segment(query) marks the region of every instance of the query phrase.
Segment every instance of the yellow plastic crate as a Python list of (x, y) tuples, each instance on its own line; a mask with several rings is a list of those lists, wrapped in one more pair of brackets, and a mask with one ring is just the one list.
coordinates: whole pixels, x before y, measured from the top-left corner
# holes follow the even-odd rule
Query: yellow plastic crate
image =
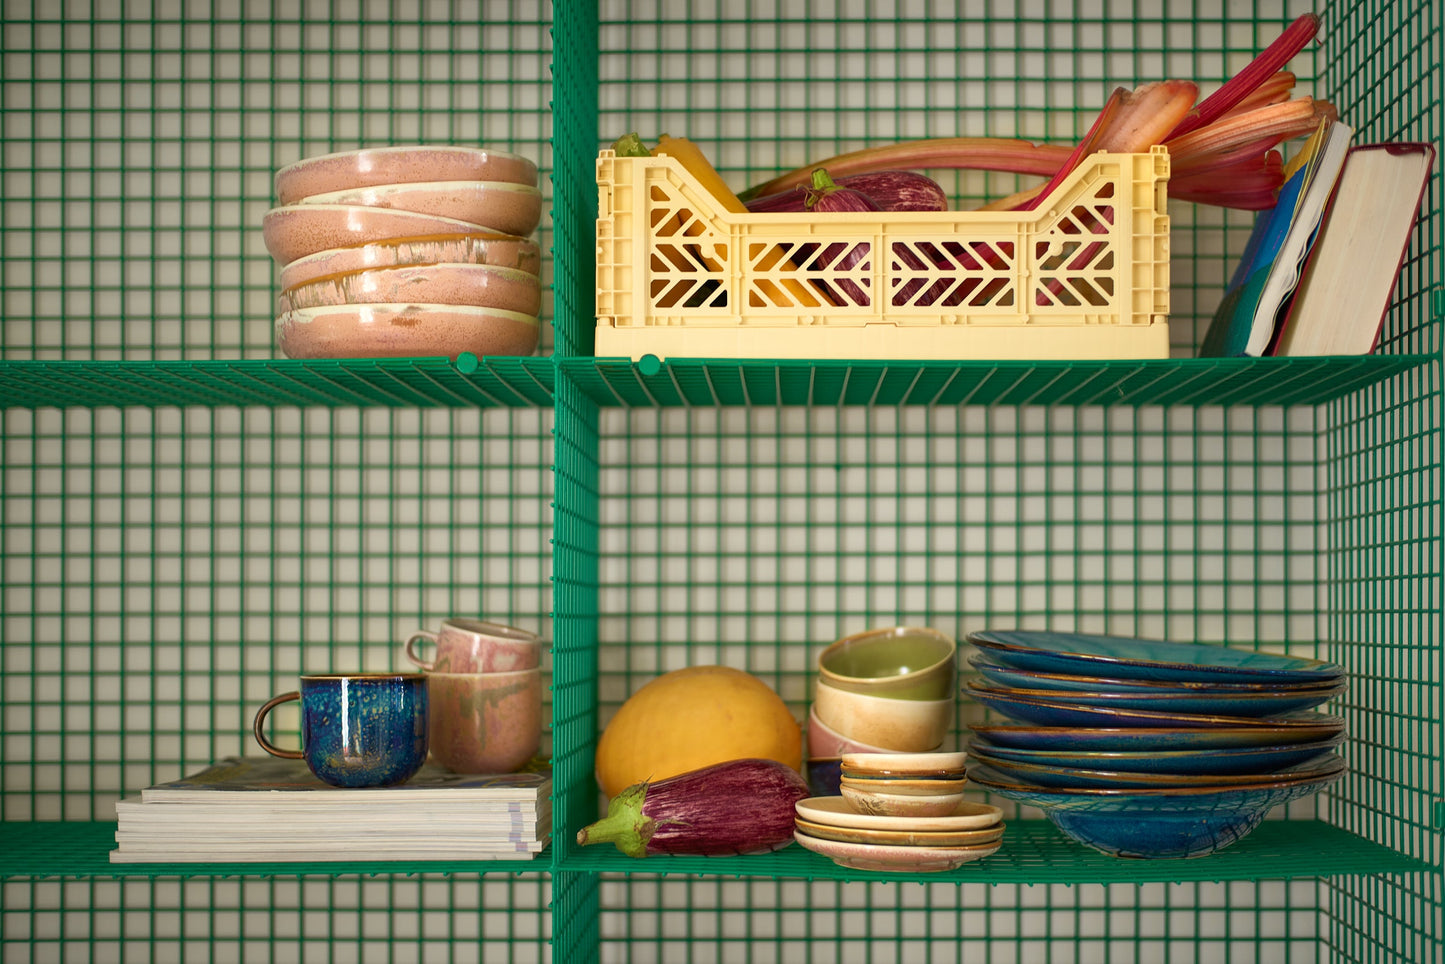
[(597, 223), (597, 355), (633, 357), (1053, 359), (1164, 358), (1168, 356), (1169, 222), (1165, 207), (1170, 155), (1158, 146), (1149, 154), (1097, 154), (1086, 160), (1054, 193), (1055, 200), (1029, 212), (883, 212), (864, 214), (737, 214), (725, 210), (677, 160), (668, 156), (620, 157), (605, 149), (598, 156), (599, 216)]

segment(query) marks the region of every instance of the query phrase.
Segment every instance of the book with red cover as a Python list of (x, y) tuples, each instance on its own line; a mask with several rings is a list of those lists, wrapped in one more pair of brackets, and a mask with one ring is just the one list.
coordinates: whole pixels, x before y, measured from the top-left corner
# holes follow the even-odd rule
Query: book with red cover
[(1394, 142), (1356, 145), (1350, 149), (1292, 299), (1278, 327), (1269, 354), (1284, 356), (1369, 354), (1376, 347), (1435, 164), (1435, 147), (1425, 142)]

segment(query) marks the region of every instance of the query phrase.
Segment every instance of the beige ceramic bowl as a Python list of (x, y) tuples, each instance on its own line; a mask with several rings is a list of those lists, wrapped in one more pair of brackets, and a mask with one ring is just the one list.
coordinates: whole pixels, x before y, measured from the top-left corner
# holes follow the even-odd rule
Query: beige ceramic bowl
[(327, 249), (360, 245), (390, 239), (417, 239), (439, 235), (492, 234), (503, 233), (489, 226), (452, 218), (356, 205), (295, 204), (271, 209), (262, 218), (262, 232), (264, 244), (277, 263), (282, 265)]
[(809, 709), (807, 730), (808, 752), (810, 758), (839, 758), (845, 754), (856, 752), (887, 752), (885, 748), (873, 746), (864, 742), (852, 739), (830, 728), (818, 718), (816, 704)]
[(541, 269), (540, 247), (530, 239), (500, 234), (468, 234), (452, 236), (435, 236), (411, 239), (393, 239), (347, 247), (329, 249), (286, 263), (279, 272), (280, 288), (286, 290), (324, 278), (351, 273), (365, 269), (411, 265), (451, 263), (484, 264), (517, 269), (539, 277)]
[(813, 707), (821, 723), (847, 738), (865, 743), (872, 747), (893, 751), (918, 752), (936, 750), (951, 729), (955, 705), (953, 698), (938, 700), (899, 699), (855, 693), (835, 688), (819, 678), (816, 682)]
[(516, 154), (481, 148), (416, 145), (370, 148), (322, 155), (301, 160), (280, 169), (275, 176), (276, 195), (283, 206), (312, 195), (392, 183), (463, 180), (501, 181), (538, 186), (538, 172), (535, 162)]
[(938, 817), (953, 813), (964, 800), (964, 790), (926, 794), (892, 793), (871, 788), (863, 788), (840, 784), (840, 794), (859, 812), (877, 815), (903, 817)]
[(899, 795), (931, 795), (960, 792), (966, 787), (966, 777), (962, 776), (948, 778), (928, 779), (865, 777), (851, 777), (846, 775), (840, 775), (840, 787), (846, 786), (865, 791), (876, 790)]
[(943, 777), (956, 774), (963, 775), (968, 754), (961, 752), (889, 753), (885, 752), (850, 752), (842, 754), (840, 762), (842, 773), (853, 776), (920, 777)]
[(537, 316), (473, 306), (398, 304), (362, 304), (296, 309), (277, 316), (276, 326), (279, 349), (289, 358), (333, 358), (446, 356), (455, 359), (462, 351), (478, 355), (530, 355), (537, 347), (541, 327)]
[(371, 269), (332, 277), (283, 291), (278, 303), (278, 311), (284, 313), (294, 309), (346, 304), (373, 303), (470, 305), (536, 315), (541, 305), (540, 281), (536, 276), (520, 270), (475, 264), (434, 264)]
[(827, 647), (818, 658), (818, 672), (829, 685), (852, 692), (916, 700), (938, 700), (955, 693), (957, 641), (939, 631), (926, 627), (889, 627), (854, 634), (840, 639)]
[(530, 235), (540, 223), (542, 200), (541, 190), (533, 186), (500, 181), (429, 181), (423, 182), (378, 185), (312, 195), (302, 198), (297, 204), (362, 205), (458, 219), (488, 225), (503, 233), (518, 236)]

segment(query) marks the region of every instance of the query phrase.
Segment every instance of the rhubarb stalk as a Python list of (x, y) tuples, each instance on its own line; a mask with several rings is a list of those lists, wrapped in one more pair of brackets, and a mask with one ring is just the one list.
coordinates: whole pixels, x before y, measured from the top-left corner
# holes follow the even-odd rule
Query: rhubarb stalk
[(813, 169), (825, 167), (834, 178), (899, 168), (916, 170), (929, 169), (963, 169), (1049, 176), (1056, 172), (1071, 150), (1060, 145), (1038, 144), (1024, 139), (984, 138), (940, 138), (910, 141), (878, 146), (834, 156), (799, 168), (748, 189), (741, 196), (745, 201), (808, 184)]
[(1315, 13), (1305, 13), (1299, 17), (1273, 42), (1243, 69), (1187, 114), (1169, 134), (1167, 140), (1176, 139), (1211, 124), (1251, 94), (1266, 80), (1278, 71), (1316, 36), (1321, 21)]

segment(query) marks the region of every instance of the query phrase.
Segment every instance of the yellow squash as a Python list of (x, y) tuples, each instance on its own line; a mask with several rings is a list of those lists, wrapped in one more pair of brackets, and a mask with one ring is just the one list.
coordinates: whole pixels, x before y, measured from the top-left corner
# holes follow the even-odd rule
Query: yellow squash
[(628, 699), (605, 728), (596, 748), (596, 776), (603, 791), (610, 799), (629, 786), (644, 780), (657, 780), (725, 761), (750, 758), (773, 759), (799, 771), (802, 764), (801, 728), (781, 698), (765, 682), (743, 671), (723, 666), (698, 666), (672, 671), (649, 682)]

